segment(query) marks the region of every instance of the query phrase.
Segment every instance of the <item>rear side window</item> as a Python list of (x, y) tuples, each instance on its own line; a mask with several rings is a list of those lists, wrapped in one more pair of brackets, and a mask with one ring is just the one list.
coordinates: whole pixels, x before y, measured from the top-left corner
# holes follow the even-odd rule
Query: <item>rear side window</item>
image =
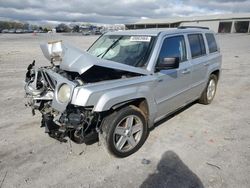
[(202, 34), (189, 34), (188, 37), (190, 47), (191, 51), (192, 57), (193, 58), (199, 57), (205, 54), (206, 54), (205, 46)]
[(217, 45), (216, 42), (214, 35), (215, 34), (209, 33), (207, 33), (205, 34), (209, 49), (209, 53), (212, 53), (218, 51)]
[(179, 61), (182, 62), (187, 60), (186, 49), (185, 43), (184, 36), (173, 36), (175, 37), (170, 37), (165, 39), (162, 46), (159, 56), (158, 60), (158, 64), (162, 63), (164, 58), (175, 57), (179, 58)]

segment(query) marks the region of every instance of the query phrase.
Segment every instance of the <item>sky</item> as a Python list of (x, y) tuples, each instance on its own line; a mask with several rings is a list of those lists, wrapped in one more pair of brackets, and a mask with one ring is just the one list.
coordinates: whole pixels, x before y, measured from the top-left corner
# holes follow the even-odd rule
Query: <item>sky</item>
[(132, 23), (142, 20), (140, 19), (155, 18), (171, 18), (179, 16), (183, 17), (190, 16), (201, 16), (213, 14), (238, 13), (243, 13), (250, 12), (250, 0), (67, 0), (0, 0), (0, 20), (12, 20), (42, 23), (49, 23), (72, 22), (72, 21), (81, 22), (102, 23), (111, 24), (119, 23), (118, 24)]

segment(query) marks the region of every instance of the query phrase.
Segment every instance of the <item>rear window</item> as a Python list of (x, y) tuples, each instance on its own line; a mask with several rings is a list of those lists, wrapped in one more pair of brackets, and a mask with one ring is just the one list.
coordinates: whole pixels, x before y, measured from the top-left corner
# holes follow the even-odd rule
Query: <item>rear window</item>
[(207, 33), (205, 34), (209, 49), (209, 53), (212, 53), (218, 51), (217, 45), (216, 42), (214, 35), (215, 34), (209, 33)]
[(205, 54), (206, 54), (206, 52), (203, 38), (202, 34), (189, 34), (188, 37), (190, 48), (192, 56), (192, 58), (200, 57), (201, 56)]

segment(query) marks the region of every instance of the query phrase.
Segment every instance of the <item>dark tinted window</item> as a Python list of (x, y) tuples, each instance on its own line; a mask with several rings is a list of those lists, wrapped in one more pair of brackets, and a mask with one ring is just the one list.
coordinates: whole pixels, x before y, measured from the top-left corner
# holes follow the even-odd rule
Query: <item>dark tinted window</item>
[(217, 46), (216, 41), (214, 36), (215, 35), (211, 33), (207, 33), (205, 34), (209, 49), (209, 53), (212, 53), (217, 51)]
[(164, 57), (165, 58), (178, 57), (181, 63), (187, 59), (186, 56), (186, 52), (185, 41), (183, 36), (176, 36), (174, 37), (166, 38), (163, 43), (159, 56), (158, 60), (158, 64), (162, 62), (163, 62)]
[(205, 54), (206, 54), (206, 52), (203, 38), (202, 34), (190, 34), (189, 36), (188, 34), (189, 46), (190, 44), (191, 53), (193, 58), (201, 56)]

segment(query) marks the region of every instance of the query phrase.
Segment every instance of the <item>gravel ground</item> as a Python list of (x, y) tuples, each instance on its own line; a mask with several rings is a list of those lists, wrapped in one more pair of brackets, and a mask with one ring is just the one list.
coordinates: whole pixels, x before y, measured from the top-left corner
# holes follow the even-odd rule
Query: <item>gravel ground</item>
[(136, 187), (219, 187), (236, 187), (240, 188), (249, 187), (250, 183), (250, 65), (250, 35), (238, 34), (218, 35), (223, 56), (223, 72), (218, 87), (216, 96), (212, 104), (207, 106), (196, 104), (190, 105), (174, 116), (157, 124), (156, 128), (152, 130), (146, 142), (140, 150), (130, 157), (123, 159), (119, 159), (109, 155), (98, 143), (89, 146), (75, 144), (70, 142), (60, 143), (44, 134), (44, 130), (40, 128), (40, 114), (32, 117), (30, 109), (24, 106), (24, 98), (23, 81), (27, 65), (35, 58), (39, 66), (48, 64), (39, 47), (40, 43), (53, 39), (60, 39), (83, 49), (87, 48), (96, 38), (95, 36), (80, 36), (39, 34), (35, 35), (29, 34), (0, 34), (0, 103), (1, 107), (0, 116), (0, 188), (11, 187)]

